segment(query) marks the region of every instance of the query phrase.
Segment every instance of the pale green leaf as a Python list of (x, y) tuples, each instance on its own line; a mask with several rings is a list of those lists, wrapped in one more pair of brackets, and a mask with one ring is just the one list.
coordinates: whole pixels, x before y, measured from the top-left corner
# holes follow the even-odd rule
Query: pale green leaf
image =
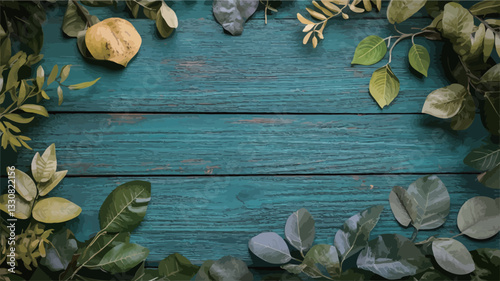
[(486, 62), (490, 56), (493, 50), (495, 43), (495, 36), (492, 29), (488, 28), (485, 33), (484, 40), (483, 45), (484, 43), (483, 52), (483, 61), (485, 61)]
[(98, 78), (92, 81), (86, 82), (85, 82), (68, 86), (69, 89), (72, 90), (78, 90), (86, 88), (91, 86), (95, 84), (100, 78)]
[(458, 241), (454, 239), (437, 239), (432, 242), (432, 250), (435, 258), (440, 267), (453, 274), (459, 275), (463, 275), (468, 274), (474, 271), (475, 267), (474, 262), (471, 255), (468, 250), (463, 244)]
[(58, 197), (51, 197), (49, 198), (42, 199), (36, 202), (33, 208), (32, 214), (34, 219), (40, 222), (45, 223), (59, 223), (68, 221), (76, 217), (80, 214), (82, 210), (79, 206), (68, 200), (64, 198)]
[(445, 5), (444, 10), (442, 23), (443, 29), (443, 36), (449, 39), (453, 43), (453, 47), (455, 51), (460, 55), (464, 55), (470, 52), (471, 47), (471, 43), (470, 36), (473, 31), (474, 27), (474, 21), (473, 17), (468, 10), (464, 8), (459, 4), (454, 2), (451, 2)]
[(60, 77), (61, 78), (60, 81), (62, 84), (68, 77), (70, 72), (71, 66), (72, 65), (66, 65), (64, 66), (63, 66), (61, 70)]
[(452, 84), (452, 85), (442, 88), (436, 90), (430, 93), (427, 97), (422, 109), (422, 113), (424, 113), (440, 118), (450, 118), (456, 115), (460, 110), (464, 101), (465, 101), (465, 96), (468, 95), (467, 89), (460, 84)]
[(372, 97), (374, 98), (378, 105), (382, 108), (391, 103), (395, 99), (399, 92), (400, 85), (399, 80), (392, 71), (389, 65), (385, 65), (374, 72), (371, 78), (369, 86), (369, 90)]
[(269, 263), (274, 264), (284, 264), (290, 261), (291, 257), (290, 252), (286, 243), (279, 235), (273, 232), (264, 232), (250, 239), (248, 246), (251, 252), (261, 259)]
[(0, 209), (6, 213), (18, 219), (28, 219), (31, 215), (31, 203), (25, 200), (21, 197), (16, 195), (14, 199), (9, 198), (9, 194), (2, 194), (0, 197)]
[(468, 200), (463, 204), (458, 213), (457, 222), (458, 227), (463, 234), (475, 239), (487, 239), (497, 234), (500, 229), (500, 212), (494, 199), (483, 196), (477, 196)]
[(218, 260), (213, 263), (209, 270), (210, 276), (216, 281), (250, 281), (254, 280), (253, 276), (244, 262), (231, 256), (226, 256)]
[(37, 187), (39, 191), (39, 196), (44, 196), (48, 194), (51, 190), (59, 184), (66, 175), (68, 171), (66, 170), (62, 170), (64, 171), (59, 171), (54, 173), (52, 177), (46, 182), (40, 182)]
[(56, 63), (53, 68), (48, 77), (47, 81), (47, 85), (49, 85), (53, 82), (54, 82), (58, 74), (58, 66)]
[(387, 17), (388, 21), (392, 24), (397, 23), (401, 23), (409, 18), (418, 11), (425, 5), (426, 1), (424, 0), (392, 0), (389, 4), (387, 11)]
[(424, 46), (416, 44), (413, 44), (413, 45), (410, 49), (408, 56), (410, 64), (414, 69), (423, 75), (427, 77), (428, 70), (430, 65), (430, 56), (427, 50)]
[(44, 82), (45, 77), (43, 76), (45, 75), (44, 72), (43, 67), (40, 65), (37, 69), (36, 82), (38, 89), (42, 89)]
[(63, 101), (63, 91), (61, 87), (59, 85), (57, 89), (58, 101), (58, 105), (61, 105)]
[(28, 113), (33, 113), (47, 117), (49, 116), (48, 112), (47, 111), (43, 106), (35, 104), (25, 104), (21, 106), (18, 108)]
[(35, 183), (31, 178), (30, 176), (18, 169), (16, 169), (15, 172), (15, 184), (16, 190), (25, 200), (30, 201), (34, 200), (37, 194), (36, 184)]
[(370, 35), (361, 41), (356, 48), (353, 60), (352, 59), (351, 64), (371, 65), (376, 63), (380, 61), (385, 55), (387, 51), (387, 47), (386, 43), (383, 39), (378, 36)]
[(300, 251), (304, 251), (309, 249), (312, 245), (314, 241), (315, 235), (315, 222), (313, 218), (309, 212), (306, 209), (302, 208), (290, 215), (286, 222), (285, 229), (285, 235), (290, 244), (294, 247)]
[(484, 0), (477, 3), (470, 7), (470, 12), (475, 15), (477, 15), (500, 14), (500, 2), (497, 0)]
[(399, 186), (394, 186), (389, 196), (389, 201), (391, 209), (397, 221), (406, 228), (411, 222), (411, 218), (410, 213), (412, 212), (416, 212), (416, 207), (415, 205), (407, 193), (405, 189)]
[(475, 118), (476, 112), (476, 107), (474, 101), (474, 100), (471, 95), (465, 95), (465, 100), (462, 105), (461, 109), (459, 111), (456, 115), (452, 117), (450, 126), (454, 130), (464, 130), (470, 127), (471, 126)]
[(50, 180), (53, 175), (56, 171), (57, 167), (57, 161), (55, 148), (55, 144), (51, 144), (44, 152), (41, 157), (37, 151), (34, 157), (31, 164), (31, 168), (33, 176), (36, 182), (46, 182)]
[(26, 124), (31, 122), (34, 118), (34, 117), (25, 118), (18, 114), (12, 113), (8, 113), (10, 114), (6, 114), (2, 117), (4, 117), (8, 119), (17, 123)]

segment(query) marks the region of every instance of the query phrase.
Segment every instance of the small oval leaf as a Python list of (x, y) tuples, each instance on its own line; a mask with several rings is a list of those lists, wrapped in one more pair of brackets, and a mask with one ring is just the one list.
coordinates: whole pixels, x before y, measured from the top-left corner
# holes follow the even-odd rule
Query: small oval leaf
[(486, 239), (496, 235), (500, 229), (500, 212), (494, 199), (483, 196), (477, 196), (468, 200), (463, 204), (458, 213), (457, 222), (458, 227), (463, 234), (475, 239)]
[(463, 244), (458, 241), (454, 239), (440, 239), (432, 241), (432, 250), (435, 258), (440, 267), (453, 274), (459, 275), (463, 275), (468, 274), (474, 271), (475, 267), (474, 262), (471, 255), (467, 249)]
[(264, 232), (250, 239), (248, 247), (256, 256), (269, 263), (274, 264), (283, 264), (289, 262), (291, 258), (290, 252), (286, 243), (279, 235), (273, 232)]
[(290, 215), (286, 222), (285, 229), (285, 235), (290, 244), (298, 250), (300, 251), (304, 251), (310, 248), (314, 242), (315, 232), (315, 222), (313, 218), (309, 212), (306, 209), (302, 208)]

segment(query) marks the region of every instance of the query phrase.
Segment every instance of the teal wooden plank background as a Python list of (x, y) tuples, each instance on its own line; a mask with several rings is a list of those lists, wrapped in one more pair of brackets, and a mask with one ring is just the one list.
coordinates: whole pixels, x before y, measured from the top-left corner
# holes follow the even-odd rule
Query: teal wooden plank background
[[(385, 205), (384, 215), (372, 235), (390, 232), (411, 236), (410, 231), (400, 227), (389, 212), (388, 195), (393, 185), (406, 186), (424, 174), (438, 174), (448, 188), (452, 203), (450, 217), (444, 226), (434, 231), (420, 232), (419, 239), (432, 235), (451, 236), (457, 233), (456, 216), (460, 206), (469, 198), (479, 195), (498, 197), (500, 192), (488, 189), (477, 183), (474, 171), (462, 164), (463, 157), (487, 135), (478, 120), (465, 132), (451, 132), (448, 123), (419, 113), (429, 91), (447, 85), (439, 58), (442, 45), (416, 39), (430, 49), (432, 61), (428, 79), (410, 74), (406, 57), (408, 45), (402, 44), (395, 50), (393, 68), (401, 83), (401, 93), (391, 106), (381, 111), (368, 93), (368, 82), (375, 67), (349, 66), (354, 49), (361, 39), (370, 34), (390, 35), (391, 27), (380, 12), (353, 16), (353, 20), (332, 22), (325, 32), (326, 39), (315, 49), (301, 44), (301, 24), (294, 18), (297, 12), (303, 12), (309, 1), (286, 2), (264, 25), (262, 10), (250, 19), (242, 36), (232, 37), (224, 33), (211, 14), (211, 2), (176, 1), (170, 3), (180, 19), (179, 29), (169, 39), (161, 40), (155, 32), (154, 22), (146, 19), (130, 19), (143, 38), (143, 44), (137, 57), (124, 69), (87, 62), (79, 55), (74, 39), (65, 38), (60, 30), (62, 8), (53, 10), (45, 26), (44, 65), (46, 69), (55, 64), (73, 64), (68, 84), (103, 77), (93, 88), (68, 93), (62, 106), (57, 106), (55, 101), (47, 102), (52, 118), (39, 120), (28, 129), (28, 135), (35, 139), (30, 144), (37, 152), (56, 142), (60, 169), (69, 169), (68, 176), (54, 194), (74, 201), (84, 208), (81, 216), (69, 224), (80, 240), (87, 239), (98, 228), (97, 213), (105, 197), (119, 184), (135, 179), (151, 180), (153, 197), (145, 220), (133, 234), (132, 240), (151, 249), (149, 262), (155, 262), (176, 251), (197, 262), (230, 254), (253, 264), (247, 249), (248, 239), (263, 231), (276, 231), (282, 235), (287, 215), (301, 207), (307, 208), (317, 220), (317, 242), (331, 242), (336, 231), (346, 219), (363, 209), (375, 204)], [(22, 150), (18, 155), (2, 153), (2, 165), (16, 163), (19, 168), (27, 171), (33, 151)], [(102, 19), (114, 16), (129, 18), (122, 2), (117, 8), (90, 8), (91, 12)], [(498, 247), (498, 235), (487, 241), (480, 242), (464, 237), (458, 238), (471, 249), (481, 247)], [(419, 14), (401, 29), (424, 25), (431, 20)]]

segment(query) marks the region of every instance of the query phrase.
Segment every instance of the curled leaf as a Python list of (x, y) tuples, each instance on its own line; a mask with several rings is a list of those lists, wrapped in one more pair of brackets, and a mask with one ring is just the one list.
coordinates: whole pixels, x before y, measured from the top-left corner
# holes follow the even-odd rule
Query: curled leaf
[(158, 10), (156, 19), (156, 23), (157, 29), (160, 34), (163, 38), (167, 38), (173, 31), (174, 29), (178, 27), (178, 21), (177, 17), (175, 13), (168, 5), (163, 2), (161, 8)]
[(259, 4), (259, 0), (213, 0), (213, 12), (216, 19), (222, 27), (232, 35), (241, 35), (243, 31), (243, 27), (247, 19), (252, 16), (255, 12)]

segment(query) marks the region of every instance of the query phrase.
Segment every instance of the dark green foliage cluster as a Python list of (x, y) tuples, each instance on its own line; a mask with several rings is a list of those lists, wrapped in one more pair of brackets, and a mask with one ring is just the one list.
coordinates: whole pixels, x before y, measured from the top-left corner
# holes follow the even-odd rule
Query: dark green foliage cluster
[[(447, 218), (450, 210), (450, 198), (444, 183), (436, 176), (425, 176), (412, 183), (407, 189), (397, 186), (391, 191), (389, 198), (391, 209), (397, 221), (404, 227), (412, 226), (415, 230), (412, 237), (408, 238), (398, 234), (383, 234), (370, 240), (370, 233), (379, 221), (384, 206), (373, 206), (349, 218), (336, 233), (333, 245), (323, 244), (313, 245), (315, 237), (315, 221), (307, 209), (301, 209), (290, 215), (285, 226), (285, 235), (287, 242), (275, 232), (264, 232), (252, 238), (249, 242), (250, 251), (265, 262), (277, 265), (300, 278), (317, 278), (331, 280), (369, 280), (373, 277), (378, 276), (392, 280), (460, 280), (464, 279), (481, 280), (495, 280), (498, 276), (498, 266), (500, 262), (500, 250), (490, 249), (481, 249), (469, 252), (463, 244), (454, 238), (463, 235), (476, 239), (487, 239), (497, 234), (500, 230), (500, 198), (495, 199), (481, 196), (475, 197), (465, 202), (458, 213), (457, 226), (460, 232), (451, 238), (431, 236), (421, 242), (416, 242), (418, 231), (435, 229), (443, 225)], [(355, 267), (345, 264), (348, 259), (356, 259)]]

